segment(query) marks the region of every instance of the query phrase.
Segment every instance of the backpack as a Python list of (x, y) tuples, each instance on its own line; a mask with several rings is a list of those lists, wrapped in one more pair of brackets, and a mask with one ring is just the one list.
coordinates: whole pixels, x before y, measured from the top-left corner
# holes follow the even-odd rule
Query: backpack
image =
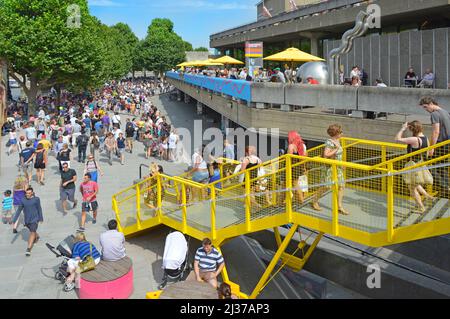
[(91, 143), (93, 144), (95, 148), (99, 148), (100, 147), (100, 143), (98, 138), (93, 138)]
[(126, 133), (130, 135), (134, 134), (134, 130), (135, 132), (133, 124), (130, 122), (129, 122), (126, 127)]
[(86, 135), (82, 134), (84, 135), (80, 135), (79, 145), (82, 146), (86, 146), (88, 143), (89, 139)]
[(57, 129), (53, 129), (51, 133), (51, 139), (53, 140), (57, 140), (58, 138), (58, 131)]

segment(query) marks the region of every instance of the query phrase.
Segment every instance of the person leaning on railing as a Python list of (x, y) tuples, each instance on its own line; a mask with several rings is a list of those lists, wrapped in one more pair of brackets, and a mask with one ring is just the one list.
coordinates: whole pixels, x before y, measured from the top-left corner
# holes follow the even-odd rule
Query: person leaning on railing
[[(343, 134), (341, 126), (337, 124), (334, 124), (328, 127), (327, 133), (331, 138), (326, 141), (325, 146), (323, 157), (327, 159), (331, 159), (339, 161), (343, 161), (343, 149), (340, 143), (340, 140)], [(320, 187), (317, 191), (315, 195), (311, 204), (313, 209), (317, 211), (321, 211), (323, 209), (318, 205), (319, 200), (324, 193), (334, 182), (332, 176), (332, 169), (331, 164), (328, 168), (322, 171), (322, 181), (330, 185)], [(342, 201), (344, 193), (344, 183), (345, 181), (343, 169), (340, 165), (337, 168), (337, 179), (339, 183), (338, 194), (338, 213), (344, 215), (349, 215), (348, 211), (344, 209)]]
[[(408, 145), (407, 154), (412, 153), (428, 147), (429, 143), (428, 138), (423, 133), (423, 127), (420, 121), (414, 121), (409, 123), (407, 122), (403, 124), (401, 129), (396, 136), (396, 141)], [(421, 195), (425, 196), (427, 200), (433, 200), (434, 198), (428, 194), (420, 183), (421, 178), (417, 178), (418, 174), (422, 174), (424, 171), (420, 171), (403, 176), (407, 176), (410, 178), (404, 178), (410, 192), (412, 198), (414, 198), (418, 208), (413, 212), (424, 213), (426, 209), (422, 201)], [(423, 154), (414, 156), (410, 159), (413, 165), (423, 161)], [(413, 137), (404, 138), (403, 135), (408, 128), (413, 134)]]

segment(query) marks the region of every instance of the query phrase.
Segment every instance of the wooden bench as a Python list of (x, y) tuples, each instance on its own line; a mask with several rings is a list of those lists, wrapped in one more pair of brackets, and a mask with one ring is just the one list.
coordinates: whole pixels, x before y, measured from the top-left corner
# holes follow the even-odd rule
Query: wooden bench
[(81, 299), (125, 299), (129, 298), (133, 291), (133, 274), (132, 261), (128, 256), (118, 261), (112, 262), (103, 260), (97, 265), (95, 269), (81, 274), (80, 282), (79, 297)]

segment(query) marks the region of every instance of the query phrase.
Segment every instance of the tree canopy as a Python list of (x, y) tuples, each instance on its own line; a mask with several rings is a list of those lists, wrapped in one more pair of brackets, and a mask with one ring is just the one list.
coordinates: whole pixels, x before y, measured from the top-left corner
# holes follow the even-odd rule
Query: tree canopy
[[(118, 24), (112, 27), (105, 26), (97, 19), (89, 14), (87, 0), (1, 0), (0, 5), (0, 58), (4, 58), (7, 62), (10, 75), (17, 80), (28, 97), (30, 104), (34, 104), (38, 90), (48, 89), (53, 86), (66, 87), (72, 86), (85, 88), (98, 86), (106, 81), (122, 77), (132, 69), (134, 48), (137, 44), (138, 40), (126, 24)], [(27, 79), (30, 83), (27, 87)]]
[(209, 52), (209, 49), (205, 47), (199, 47), (195, 49), (194, 50), (194, 51), (201, 52)]
[(184, 41), (185, 52), (186, 51), (193, 51), (193, 47), (192, 44), (186, 41)]
[(162, 19), (158, 18), (153, 20), (151, 24), (148, 28), (148, 32), (143, 44), (142, 49), (143, 63), (146, 69), (161, 74), (165, 71), (184, 61), (185, 59), (185, 43), (182, 38), (175, 33), (173, 29), (173, 23), (168, 19)]
[(113, 79), (120, 79), (131, 71), (146, 69), (161, 73), (184, 61), (186, 49), (192, 50), (192, 45), (184, 40), (174, 32), (174, 23), (168, 19), (154, 19), (149, 26), (146, 38), (140, 41), (127, 24), (118, 23), (110, 28), (89, 13), (87, 0), (0, 0), (0, 58), (7, 62), (9, 73), (21, 86), (28, 98), (32, 111), (39, 90), (45, 90), (51, 87), (85, 89), (96, 88)]

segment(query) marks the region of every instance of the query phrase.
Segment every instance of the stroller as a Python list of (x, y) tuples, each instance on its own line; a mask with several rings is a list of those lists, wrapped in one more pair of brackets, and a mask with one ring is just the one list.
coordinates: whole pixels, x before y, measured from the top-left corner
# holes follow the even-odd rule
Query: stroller
[(169, 234), (166, 238), (163, 259), (163, 268), (164, 270), (163, 281), (158, 287), (159, 291), (165, 288), (169, 282), (175, 283), (184, 280), (185, 273), (189, 273), (191, 267), (188, 264), (188, 243), (186, 240), (184, 235), (180, 232), (176, 231)]
[(48, 243), (46, 243), (47, 248), (56, 255), (57, 258), (63, 258), (63, 259), (58, 269), (55, 274), (55, 279), (59, 281), (64, 284), (69, 274), (67, 271), (68, 266), (67, 261), (71, 258), (72, 254), (72, 249), (74, 245), (75, 237), (72, 235), (70, 235), (61, 242), (60, 242), (56, 248)]

